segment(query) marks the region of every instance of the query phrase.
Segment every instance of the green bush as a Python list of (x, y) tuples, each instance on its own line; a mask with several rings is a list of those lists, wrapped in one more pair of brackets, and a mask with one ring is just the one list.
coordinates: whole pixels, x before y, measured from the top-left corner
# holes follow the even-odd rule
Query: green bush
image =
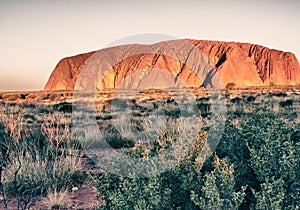
[[(298, 132), (299, 126), (294, 124), (288, 124), (282, 120), (279, 116), (272, 113), (264, 112), (259, 112), (257, 113), (252, 113), (247, 116), (247, 120), (242, 125), (243, 133), (243, 137), (247, 143), (250, 153), (250, 165), (257, 179), (257, 183), (261, 186), (256, 191), (256, 201), (262, 205), (261, 203), (264, 202), (263, 206), (267, 205), (265, 209), (272, 209), (275, 201), (271, 199), (277, 199), (277, 204), (276, 205), (283, 209), (295, 209), (299, 207), (299, 184), (297, 180), (300, 180), (300, 152), (299, 141), (293, 141), (292, 136)], [(271, 191), (267, 188), (274, 183), (274, 187), (278, 185), (278, 189), (275, 188)], [(276, 193), (280, 198), (273, 197)]]
[(281, 107), (289, 107), (293, 105), (293, 100), (287, 99), (289, 100), (284, 101), (280, 101), (279, 104)]
[(214, 171), (205, 173), (204, 182), (199, 195), (192, 191), (191, 196), (192, 201), (198, 206), (202, 209), (227, 209), (229, 210), (238, 209), (244, 201), (246, 186), (241, 187), (240, 191), (235, 192), (235, 184), (234, 169), (233, 164), (229, 165), (227, 159), (220, 159), (217, 157), (215, 157), (214, 162)]
[[(299, 132), (299, 125), (288, 123), (282, 119), (280, 115), (263, 110), (246, 111), (242, 118), (232, 114), (228, 115), (224, 132), (216, 151), (215, 160), (209, 158), (200, 170), (195, 163), (196, 157), (191, 155), (174, 168), (154, 177), (136, 179), (124, 178), (108, 173), (104, 176), (97, 178), (99, 192), (104, 195), (106, 205), (100, 208), (115, 209), (140, 209), (144, 208), (153, 209), (266, 209), (295, 209), (299, 208), (300, 189), (299, 184), (300, 161)], [(174, 140), (169, 141), (171, 137), (175, 138), (173, 133), (161, 147), (161, 143), (155, 143), (150, 155), (158, 155), (157, 151), (171, 148)], [(145, 158), (145, 148), (135, 146), (128, 154), (140, 158)], [(159, 206), (152, 202), (153, 197), (160, 202)], [(118, 170), (124, 170), (121, 166)]]

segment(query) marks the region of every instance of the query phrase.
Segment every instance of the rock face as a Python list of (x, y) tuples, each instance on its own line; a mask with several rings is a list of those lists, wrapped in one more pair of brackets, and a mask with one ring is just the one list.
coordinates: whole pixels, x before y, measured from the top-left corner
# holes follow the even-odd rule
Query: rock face
[(300, 67), (295, 55), (289, 52), (284, 52), (257, 45), (247, 43), (194, 40), (184, 39), (186, 40), (175, 40), (157, 43), (152, 45), (142, 45), (134, 44), (108, 48), (97, 51), (65, 58), (60, 61), (55, 68), (44, 88), (45, 91), (64, 90), (87, 90), (117, 88), (130, 88), (135, 89), (159, 86), (164, 88), (173, 87), (181, 87), (185, 86), (192, 87), (209, 86), (224, 87), (229, 83), (234, 83), (239, 87), (254, 86), (285, 85), (295, 85), (300, 84)]

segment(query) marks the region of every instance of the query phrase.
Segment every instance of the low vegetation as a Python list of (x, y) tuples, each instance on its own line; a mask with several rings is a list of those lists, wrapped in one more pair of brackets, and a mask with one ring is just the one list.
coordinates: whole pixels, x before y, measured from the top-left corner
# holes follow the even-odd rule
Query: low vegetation
[[(100, 133), (106, 142), (119, 153), (129, 157), (129, 164), (125, 167), (120, 159), (114, 158), (111, 163), (115, 171), (110, 171), (88, 153), (89, 149), (100, 145), (97, 134), (87, 128), (88, 117), (82, 115), (82, 110), (72, 109), (71, 104), (51, 105), (34, 105), (36, 106), (8, 104), (1, 105), (0, 140), (0, 190), (2, 201), (1, 208), (7, 209), (9, 204), (14, 202), (14, 208), (23, 209), (29, 208), (40, 202), (45, 208), (64, 209), (75, 208), (71, 198), (74, 186), (79, 188), (85, 182), (97, 188), (99, 201), (95, 204), (97, 209), (300, 209), (300, 119), (299, 115), (300, 99), (298, 95), (246, 95), (226, 98), (227, 113), (223, 117), (225, 126), (219, 143), (215, 151), (205, 162), (201, 162), (201, 152), (209, 136), (209, 129), (214, 118), (211, 101), (207, 99), (197, 99), (195, 109), (189, 107), (183, 113), (174, 101), (161, 102), (151, 100), (142, 102), (121, 100), (114, 101), (115, 108), (104, 108), (94, 113)], [(156, 157), (164, 157), (163, 166), (172, 165), (168, 170), (141, 176), (145, 171), (132, 170), (145, 160), (151, 160)], [(185, 142), (190, 147), (179, 147), (181, 139), (178, 135), (178, 120), (184, 120), (185, 125), (195, 117), (200, 118), (196, 136), (184, 136)], [(160, 121), (151, 127), (147, 120), (154, 116), (166, 116), (170, 121)], [(72, 132), (74, 117), (81, 116), (78, 122), (83, 129)], [(117, 125), (123, 120), (133, 126), (132, 130)], [(130, 111), (129, 121), (120, 117), (123, 110)], [(149, 164), (148, 172), (157, 172), (156, 164)], [(132, 133), (147, 133), (141, 136), (138, 142)], [(148, 135), (154, 138), (153, 142), (142, 142)], [(87, 156), (92, 163), (88, 166), (82, 162)], [(169, 124), (162, 130), (158, 130), (163, 124)], [(119, 176), (125, 171), (128, 176)], [(133, 159), (132, 167), (127, 167)], [(194, 116), (195, 110), (200, 112)], [(188, 125), (190, 129), (196, 125)]]

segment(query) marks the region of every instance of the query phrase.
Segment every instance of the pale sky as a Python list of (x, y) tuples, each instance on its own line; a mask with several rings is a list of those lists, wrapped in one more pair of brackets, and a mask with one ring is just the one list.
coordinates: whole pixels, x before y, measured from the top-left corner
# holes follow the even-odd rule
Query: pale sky
[(137, 34), (150, 33), (166, 34), (174, 37), (206, 40), (237, 41), (258, 44), (271, 48), (295, 53), (299, 61), (300, 55), (300, 0), (255, 0), (251, 1), (235, 0), (228, 1), (224, 0), (189, 0), (185, 1), (171, 0), (164, 1), (154, 0), (97, 0), (53, 0), (49, 1), (43, 0), (0, 0), (0, 91), (19, 90), (42, 90), (51, 73), (58, 62), (64, 57), (101, 49), (120, 39)]

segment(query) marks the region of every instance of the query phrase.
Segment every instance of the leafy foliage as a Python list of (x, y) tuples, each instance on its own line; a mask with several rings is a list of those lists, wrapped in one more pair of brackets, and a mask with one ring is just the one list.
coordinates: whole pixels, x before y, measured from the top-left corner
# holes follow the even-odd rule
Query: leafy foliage
[[(201, 169), (195, 166), (196, 155), (192, 155), (176, 167), (153, 178), (142, 178), (133, 180), (128, 178), (123, 179), (117, 176), (103, 185), (102, 180), (108, 180), (102, 177), (97, 179), (99, 192), (105, 194), (106, 206), (100, 208), (123, 209), (174, 209), (178, 208), (185, 209), (299, 209), (300, 192), (299, 183), (300, 162), (299, 145), (299, 125), (286, 121), (281, 115), (264, 110), (252, 110), (237, 116), (229, 113), (222, 138), (217, 148), (214, 159), (209, 158)], [(134, 152), (127, 153), (143, 159), (145, 150), (141, 147), (134, 146)], [(152, 197), (159, 201), (159, 206), (152, 202)], [(157, 152), (162, 147), (158, 144), (154, 144)], [(167, 141), (168, 147), (172, 146), (172, 141)], [(206, 136), (202, 130), (202, 138)], [(106, 177), (113, 176), (108, 173)]]
[(191, 196), (193, 202), (202, 209), (238, 209), (243, 202), (245, 195), (245, 191), (246, 187), (244, 185), (241, 190), (237, 192), (235, 190), (235, 186), (234, 171), (233, 164), (229, 165), (228, 164), (226, 159), (220, 159), (217, 157), (215, 157), (214, 164), (214, 170), (209, 173), (205, 173), (204, 182), (203, 186), (202, 186), (200, 195), (197, 195), (193, 190)]

